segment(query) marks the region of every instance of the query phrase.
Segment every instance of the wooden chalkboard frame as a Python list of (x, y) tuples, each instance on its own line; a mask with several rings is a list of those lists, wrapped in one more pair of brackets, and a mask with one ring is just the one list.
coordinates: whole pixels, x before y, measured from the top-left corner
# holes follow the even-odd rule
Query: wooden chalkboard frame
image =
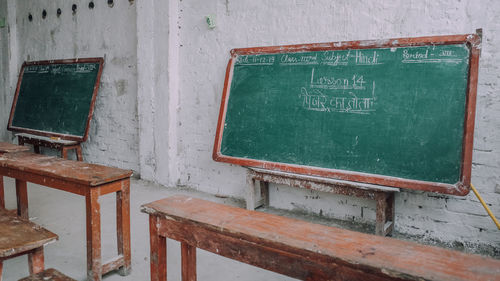
[[(56, 60), (32, 61), (23, 63), (20, 72), (15, 94), (12, 105), (7, 129), (11, 131), (19, 132), (50, 137), (58, 137), (64, 140), (69, 140), (83, 142), (87, 140), (91, 120), (93, 115), (94, 107), (104, 63), (104, 58), (100, 57), (96, 57), (94, 58), (79, 58)], [(53, 132), (43, 131), (20, 127), (13, 126), (12, 124), (16, 106), (23, 78), (24, 71), (27, 66), (40, 65), (65, 64), (73, 64), (75, 63), (98, 63), (99, 67), (96, 80), (93, 89), (93, 93), (85, 128), (84, 136), (79, 136), (64, 134)]]
[[(213, 151), (213, 157), (215, 161), (293, 173), (318, 176), (343, 180), (424, 191), (463, 196), (469, 193), (470, 189), (474, 128), (479, 61), (482, 37), (481, 30), (479, 29), (473, 34), (402, 38), (378, 40), (352, 41), (294, 45), (275, 46), (231, 49), (231, 56), (227, 65), (224, 85)], [(322, 168), (266, 161), (228, 156), (221, 154), (221, 146), (229, 95), (235, 62), (238, 55), (274, 54), (278, 53), (338, 50), (401, 47), (407, 47), (433, 45), (451, 45), (453, 44), (466, 44), (470, 51), (469, 75), (467, 83), (466, 104), (464, 123), (462, 158), (460, 180), (455, 184), (450, 184), (424, 181), (342, 170)]]

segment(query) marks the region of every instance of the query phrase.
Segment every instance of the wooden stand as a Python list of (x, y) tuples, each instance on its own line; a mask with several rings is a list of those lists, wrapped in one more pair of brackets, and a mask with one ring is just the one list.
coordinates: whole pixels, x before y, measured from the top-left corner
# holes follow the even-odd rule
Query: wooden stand
[(30, 134), (21, 133), (16, 135), (18, 137), (18, 141), (19, 145), (32, 144), (34, 149), (34, 152), (40, 154), (40, 147), (45, 147), (55, 149), (61, 151), (61, 157), (68, 160), (68, 150), (75, 150), (76, 159), (79, 161), (83, 161), (82, 151), (80, 142), (67, 140), (56, 139), (52, 139), (48, 137), (32, 135)]
[[(254, 168), (249, 168), (247, 174), (247, 182), (246, 205), (248, 210), (253, 210), (261, 206), (269, 206), (269, 183), (279, 184), (319, 191), (371, 199), (376, 200), (376, 217), (375, 234), (382, 236), (391, 235), (394, 227), (394, 193), (399, 192), (399, 188), (392, 188), (369, 184), (357, 183), (339, 180), (274, 171)], [(256, 186), (255, 181), (260, 181), (259, 186)]]

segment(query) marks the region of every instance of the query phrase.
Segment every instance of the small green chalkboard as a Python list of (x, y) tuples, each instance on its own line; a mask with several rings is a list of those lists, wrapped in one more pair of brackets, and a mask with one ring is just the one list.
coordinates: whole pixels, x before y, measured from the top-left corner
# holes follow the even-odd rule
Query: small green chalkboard
[(331, 48), (311, 47), (236, 49), (230, 63), (214, 155), (215, 160), (245, 165), (395, 186), (451, 193), (464, 193), (456, 187), (463, 182), (464, 156), (465, 144), (464, 140), (470, 77), (471, 45), (464, 37), (464, 42), (399, 45), (395, 43), (370, 47), (355, 45), (338, 49), (334, 44)]
[(91, 119), (103, 64), (103, 58), (34, 62), (25, 63), (22, 67), (17, 89), (12, 108), (8, 128), (9, 130), (47, 136), (55, 136), (70, 140), (83, 141), (87, 138), (89, 124)]

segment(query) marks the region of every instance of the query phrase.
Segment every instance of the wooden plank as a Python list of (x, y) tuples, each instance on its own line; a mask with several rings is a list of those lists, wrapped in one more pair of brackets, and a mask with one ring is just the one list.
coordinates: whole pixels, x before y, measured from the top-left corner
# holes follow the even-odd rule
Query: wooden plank
[(41, 247), (58, 239), (57, 235), (35, 224), (10, 213), (4, 209), (0, 209), (0, 259), (9, 257)]
[(19, 281), (75, 281), (77, 280), (71, 278), (56, 270), (52, 268), (51, 268), (37, 274), (31, 275), (31, 276), (20, 279)]
[(19, 152), (26, 151), (30, 150), (30, 148), (25, 146), (17, 145), (9, 143), (4, 142), (0, 142), (0, 154), (5, 153)]
[(132, 171), (95, 164), (68, 160), (55, 157), (41, 155), (28, 152), (22, 152), (18, 153), (11, 153), (0, 155), (0, 168), (7, 168), (37, 175), (47, 176), (52, 178), (74, 183), (91, 186), (96, 186), (122, 179), (128, 178), (132, 175)]
[[(184, 196), (175, 196), (143, 205), (142, 211), (159, 218), (162, 222), (159, 233), (172, 233), (175, 224), (181, 229), (177, 237), (181, 242), (194, 243), (218, 243), (218, 253), (225, 248), (224, 243), (230, 240), (236, 243), (241, 241), (269, 249), (276, 249), (285, 256), (297, 256), (304, 260), (332, 266), (346, 267), (355, 271), (386, 278), (412, 280), (498, 280), (500, 273), (500, 261), (476, 255), (472, 255), (435, 247), (420, 245), (415, 243), (349, 231), (263, 213), (222, 205)], [(202, 230), (212, 233), (218, 237), (225, 236), (228, 240), (207, 242), (203, 235), (198, 233)], [(237, 252), (240, 248), (227, 246), (226, 251), (232, 250)], [(350, 271), (344, 271), (349, 277)], [(281, 255), (274, 253), (277, 258)], [(257, 257), (261, 253), (256, 251)], [(253, 247), (247, 247), (248, 251)]]

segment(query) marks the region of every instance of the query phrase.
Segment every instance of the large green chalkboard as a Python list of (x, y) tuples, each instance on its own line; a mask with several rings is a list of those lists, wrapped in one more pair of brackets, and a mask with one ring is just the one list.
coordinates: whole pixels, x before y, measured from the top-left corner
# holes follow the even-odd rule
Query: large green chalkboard
[[(238, 163), (251, 166), (274, 167), (272, 163), (327, 169), (366, 174), (453, 185), (460, 181), (463, 158), (464, 124), (465, 120), (469, 77), (470, 48), (465, 42), (457, 44), (315, 51), (274, 52), (240, 55), (234, 55), (230, 64), (225, 99), (222, 106), (223, 114), (219, 126), (220, 134), (216, 140), (215, 155), (216, 160)], [(248, 159), (258, 161), (238, 162), (233, 159)]]
[(98, 81), (102, 66), (102, 58), (93, 59), (51, 62), (26, 63), (22, 69), (18, 89), (16, 94), (9, 124), (11, 130), (28, 132), (38, 134), (60, 136), (81, 141), (86, 138), (98, 86)]

